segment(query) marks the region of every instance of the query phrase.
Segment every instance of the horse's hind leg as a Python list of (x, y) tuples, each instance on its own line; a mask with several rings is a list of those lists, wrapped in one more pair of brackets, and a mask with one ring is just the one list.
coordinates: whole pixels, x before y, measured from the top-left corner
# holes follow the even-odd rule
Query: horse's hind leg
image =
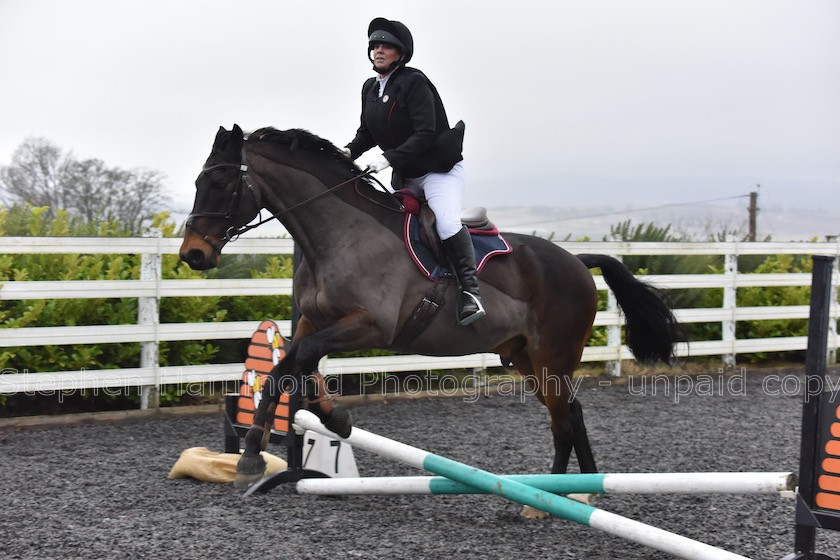
[[(554, 437), (555, 455), (551, 473), (565, 474), (567, 471), (572, 449), (574, 449), (581, 473), (596, 473), (597, 469), (585, 426), (583, 420), (582, 408), (579, 401), (572, 395), (564, 397), (565, 402), (551, 402), (552, 420), (552, 433)], [(586, 504), (590, 504), (591, 493), (568, 493), (566, 497)]]
[(569, 418), (572, 426), (573, 434), (573, 447), (582, 473), (598, 473), (596, 464), (589, 440), (586, 428), (584, 424), (582, 406), (575, 397), (570, 404), (569, 413)]
[[(548, 410), (551, 420), (551, 426), (554, 448), (554, 456), (551, 473), (565, 473), (572, 450), (575, 444), (574, 433), (577, 422), (573, 422), (570, 412), (570, 402), (571, 398), (569, 394), (570, 384), (561, 376), (549, 374), (548, 368), (543, 368), (538, 375), (534, 372), (534, 360), (524, 351), (518, 353), (511, 357), (514, 366), (525, 378), (538, 399)], [(578, 424), (582, 426), (582, 416), (578, 415), (581, 420)]]
[(555, 454), (551, 473), (560, 474), (566, 474), (572, 450), (574, 449), (581, 473), (596, 473), (597, 469), (595, 460), (588, 436), (583, 417), (582, 405), (573, 392), (570, 376), (557, 378), (549, 375), (543, 375), (543, 395), (552, 421), (551, 425), (555, 449)]
[[(559, 430), (555, 427), (563, 424), (558, 419), (557, 414), (562, 412), (562, 407), (557, 406), (558, 402), (546, 385), (546, 378), (545, 374), (539, 376), (535, 375), (534, 368), (531, 357), (524, 351), (520, 351), (511, 356), (511, 361), (518, 372), (525, 378), (538, 400), (548, 409), (550, 416), (554, 447), (554, 465), (551, 472), (559, 472), (555, 470), (559, 462), (566, 465), (574, 444), (571, 437), (572, 430), (567, 417), (565, 421), (566, 430)], [(520, 512), (522, 516), (529, 519), (542, 519), (550, 516), (547, 512), (525, 505)], [(565, 465), (562, 471), (565, 472)]]
[[(561, 359), (550, 360), (540, 356), (527, 357), (520, 354), (514, 362), (518, 370), (529, 379), (541, 403), (545, 404), (551, 419), (551, 428), (554, 450), (551, 472), (557, 474), (566, 474), (573, 449), (575, 451), (581, 472), (597, 472), (594, 458), (583, 419), (581, 403), (574, 396), (571, 378), (575, 365), (570, 365), (568, 355), (565, 362)], [(523, 516), (530, 518), (543, 518), (549, 514), (533, 508), (525, 507), (522, 511)], [(535, 376), (533, 363), (558, 363), (562, 365), (552, 369), (543, 366)], [(589, 496), (571, 495), (569, 497), (586, 502)]]
[(553, 474), (562, 474), (566, 473), (574, 443), (574, 426), (571, 420), (569, 398), (565, 394), (546, 394), (546, 403), (551, 419), (551, 428), (555, 452), (551, 470)]

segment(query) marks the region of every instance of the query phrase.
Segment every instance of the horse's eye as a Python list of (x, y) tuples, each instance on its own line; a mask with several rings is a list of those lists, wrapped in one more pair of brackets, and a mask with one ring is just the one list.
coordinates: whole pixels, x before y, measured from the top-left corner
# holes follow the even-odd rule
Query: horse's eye
[(208, 183), (210, 188), (216, 190), (223, 190), (227, 188), (231, 183), (230, 179), (224, 172), (224, 170), (213, 170), (210, 175), (211, 179)]

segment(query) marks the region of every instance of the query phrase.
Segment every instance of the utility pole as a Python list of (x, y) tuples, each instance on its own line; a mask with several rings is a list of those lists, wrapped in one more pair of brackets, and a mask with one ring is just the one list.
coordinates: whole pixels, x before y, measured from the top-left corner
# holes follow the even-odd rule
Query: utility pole
[(750, 192), (749, 219), (749, 229), (748, 240), (752, 242), (756, 242), (756, 221), (758, 209), (757, 204), (758, 192), (756, 191)]

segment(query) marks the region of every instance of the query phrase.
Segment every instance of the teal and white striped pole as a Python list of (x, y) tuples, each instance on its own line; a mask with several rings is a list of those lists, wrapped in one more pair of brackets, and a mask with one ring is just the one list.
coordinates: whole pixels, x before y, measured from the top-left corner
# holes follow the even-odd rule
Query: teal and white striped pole
[[(797, 483), (796, 474), (788, 472), (722, 472), (716, 473), (696, 472), (692, 473), (626, 473), (582, 474), (525, 474), (501, 475), (505, 478), (556, 494), (584, 493), (589, 494), (776, 494), (786, 492), (793, 493)], [(303, 479), (297, 483), (297, 492), (303, 494), (332, 495), (426, 495), (487, 493), (474, 487), (439, 476), (404, 476), (400, 477), (329, 478)]]
[[(680, 558), (695, 560), (747, 560), (745, 557), (636, 521), (589, 506), (489, 472), (478, 469), (354, 427), (348, 439), (338, 438), (356, 447), (426, 470), (485, 492), (491, 493), (546, 512), (673, 555)], [(311, 430), (334, 438), (339, 437), (325, 428), (315, 415), (305, 410), (301, 410), (296, 413), (294, 422), (299, 428)]]

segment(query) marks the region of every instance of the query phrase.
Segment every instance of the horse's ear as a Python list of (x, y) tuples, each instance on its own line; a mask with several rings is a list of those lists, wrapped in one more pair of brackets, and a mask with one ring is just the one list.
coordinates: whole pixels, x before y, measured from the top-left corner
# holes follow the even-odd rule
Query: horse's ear
[(221, 151), (224, 149), (228, 135), (230, 134), (224, 127), (220, 126), (216, 136), (214, 140), (213, 147), (213, 151)]
[(230, 151), (237, 151), (241, 149), (244, 141), (244, 134), (242, 128), (235, 124), (230, 132), (220, 125), (213, 146), (213, 151), (219, 153)]
[(244, 144), (244, 133), (242, 129), (236, 124), (234, 124), (230, 134), (229, 148), (237, 151), (241, 150)]

